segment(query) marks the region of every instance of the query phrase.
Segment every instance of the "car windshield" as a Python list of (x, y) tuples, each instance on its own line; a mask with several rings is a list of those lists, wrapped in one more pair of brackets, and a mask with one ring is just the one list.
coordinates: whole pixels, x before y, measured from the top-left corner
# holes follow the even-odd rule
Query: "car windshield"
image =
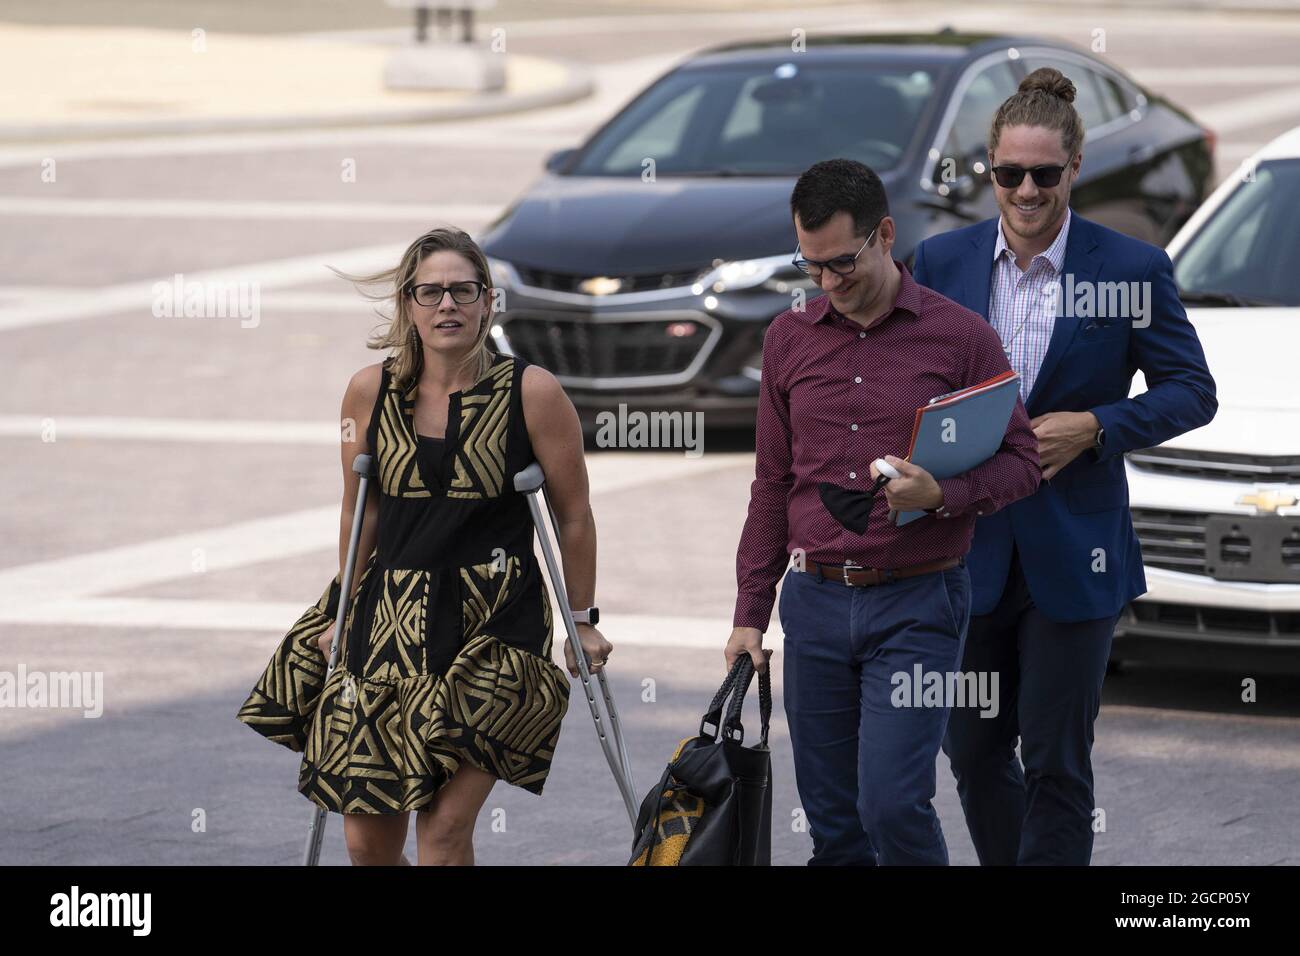
[(914, 64), (858, 63), (730, 67), (723, 69), (686, 69), (670, 74), (622, 112), (588, 145), (570, 173), (579, 175), (640, 176), (650, 169), (653, 175), (728, 176), (797, 175), (814, 163), (831, 158), (854, 158), (880, 172), (894, 167), (918, 131), (919, 119), (936, 86), (936, 70)]
[(1300, 218), (1294, 214), (1300, 206), (1300, 158), (1261, 163), (1253, 170), (1253, 182), (1247, 172), (1238, 186), (1180, 252), (1175, 263), (1175, 279), (1184, 299), (1192, 303), (1231, 305), (1271, 305), (1300, 306)]

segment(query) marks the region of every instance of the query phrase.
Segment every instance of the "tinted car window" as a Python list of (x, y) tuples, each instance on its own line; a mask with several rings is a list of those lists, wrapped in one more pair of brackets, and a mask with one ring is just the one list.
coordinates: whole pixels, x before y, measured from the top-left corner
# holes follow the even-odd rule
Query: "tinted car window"
[(1076, 61), (1039, 56), (1026, 56), (1022, 59), (1026, 73), (1045, 66), (1058, 69), (1076, 86), (1076, 97), (1074, 104), (1087, 131), (1114, 118), (1116, 111), (1112, 106), (1109, 110), (1103, 102), (1101, 92), (1098, 85), (1099, 79), (1095, 72), (1083, 66)]
[(1300, 203), (1300, 159), (1261, 163), (1255, 171), (1255, 182), (1242, 182), (1181, 251), (1175, 264), (1175, 281), (1184, 292), (1222, 292), (1249, 299), (1300, 307), (1300, 221), (1293, 212)]
[(989, 129), (996, 111), (1006, 99), (1016, 91), (1018, 80), (1008, 64), (1004, 62), (992, 65), (976, 74), (962, 94), (945, 150), (948, 156), (968, 158), (978, 153), (982, 159), (985, 150)]
[(1104, 93), (1104, 99), (1113, 106), (1116, 115), (1127, 113), (1136, 107), (1137, 101), (1136, 92), (1128, 85), (1109, 75), (1101, 75), (1100, 78)]
[(620, 114), (587, 147), (571, 172), (578, 175), (639, 175), (653, 158), (656, 175), (796, 175), (817, 161), (837, 157), (855, 158), (880, 172), (896, 166), (919, 129), (922, 112), (935, 91), (936, 71), (906, 64), (877, 67), (869, 63), (797, 65), (678, 71), (666, 77)]

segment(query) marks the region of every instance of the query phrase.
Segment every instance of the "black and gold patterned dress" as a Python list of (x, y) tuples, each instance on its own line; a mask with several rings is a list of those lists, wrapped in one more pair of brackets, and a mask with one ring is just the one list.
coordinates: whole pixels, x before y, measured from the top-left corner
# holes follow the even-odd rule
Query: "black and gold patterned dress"
[(298, 789), (321, 807), (344, 813), (393, 813), (423, 808), (464, 762), (539, 795), (550, 768), (569, 697), (569, 675), (552, 661), (552, 609), (533, 549), (534, 529), (525, 497), (513, 488), (513, 476), (534, 459), (521, 407), (522, 359), (497, 354), (491, 367), (473, 386), (450, 395), (447, 434), (441, 442), (416, 435), (413, 415), (418, 387), (414, 380), (404, 391), (392, 381), (387, 361), (367, 434), (377, 467), (378, 535), (349, 608), (336, 666), (329, 678), (317, 641), (337, 614), (340, 585), (338, 575), (284, 637), (237, 718), (268, 738), (303, 754)]

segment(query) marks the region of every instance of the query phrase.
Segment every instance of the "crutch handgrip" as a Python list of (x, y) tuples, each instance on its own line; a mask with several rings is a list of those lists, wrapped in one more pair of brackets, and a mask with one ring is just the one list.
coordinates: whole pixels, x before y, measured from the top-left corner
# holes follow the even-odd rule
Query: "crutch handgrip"
[(515, 490), (524, 493), (530, 493), (541, 487), (545, 482), (545, 476), (540, 464), (535, 461), (513, 476)]

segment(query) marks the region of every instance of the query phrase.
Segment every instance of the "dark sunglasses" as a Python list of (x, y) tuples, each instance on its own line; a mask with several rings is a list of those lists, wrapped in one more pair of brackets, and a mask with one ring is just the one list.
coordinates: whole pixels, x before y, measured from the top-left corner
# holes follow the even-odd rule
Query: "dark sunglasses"
[(999, 165), (991, 168), (998, 185), (1004, 188), (1018, 188), (1022, 183), (1026, 173), (1030, 174), (1035, 185), (1041, 188), (1052, 188), (1059, 184), (1064, 170), (1070, 165), (1068, 160), (1065, 165), (1042, 165), (1028, 168), (1012, 165)]
[(453, 301), (458, 304), (469, 304), (478, 300), (485, 286), (480, 281), (462, 281), (447, 287), (436, 284), (423, 284), (411, 286), (408, 291), (419, 305), (430, 307), (438, 307), (441, 303), (445, 292), (450, 291)]
[(846, 275), (852, 272), (861, 253), (871, 242), (878, 228), (879, 222), (868, 235), (866, 240), (855, 255), (842, 255), (826, 261), (821, 261), (804, 258), (800, 255), (798, 246), (792, 264), (801, 272), (814, 278), (819, 277), (824, 267), (838, 275)]

